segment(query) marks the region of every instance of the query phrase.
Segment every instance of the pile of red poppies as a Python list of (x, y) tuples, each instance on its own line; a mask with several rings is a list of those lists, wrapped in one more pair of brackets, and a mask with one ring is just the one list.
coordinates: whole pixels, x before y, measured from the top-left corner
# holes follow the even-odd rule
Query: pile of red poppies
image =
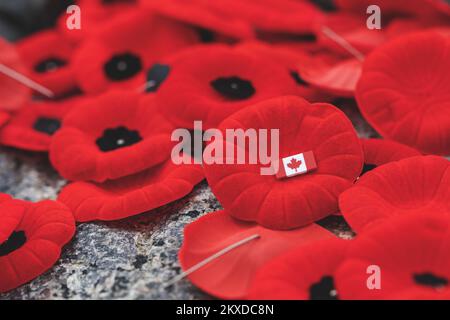
[[(0, 63), (25, 75), (54, 92), (51, 100), (0, 74), (0, 145), (38, 152), (48, 152), (52, 166), (70, 182), (60, 193), (57, 201), (29, 203), (0, 194), (0, 293), (23, 285), (47, 270), (58, 260), (62, 247), (75, 235), (75, 222), (119, 220), (157, 208), (187, 196), (204, 177), (225, 210), (208, 214), (188, 226), (179, 256), (182, 268), (195, 285), (217, 298), (237, 299), (450, 299), (450, 162), (445, 158), (450, 152), (450, 6), (439, 0), (378, 1), (236, 0), (148, 0), (122, 1), (78, 0), (82, 16), (81, 30), (68, 30), (65, 12), (54, 29), (39, 32), (13, 45), (0, 41)], [(224, 154), (219, 164), (176, 164), (172, 161), (172, 132), (179, 128), (194, 130), (194, 121), (202, 121), (204, 129), (279, 129), (279, 159), (307, 153), (314, 156), (314, 170), (287, 178), (260, 174), (266, 163), (240, 164)], [(362, 140), (349, 118), (339, 109), (342, 99), (352, 100), (367, 121), (380, 135)], [(342, 240), (316, 223), (322, 219), (340, 213), (357, 235), (353, 240)], [(377, 3), (381, 14), (381, 29), (368, 29), (366, 7)], [(250, 147), (231, 142), (231, 149), (242, 148), (250, 158)], [(214, 141), (225, 146), (231, 141)]]

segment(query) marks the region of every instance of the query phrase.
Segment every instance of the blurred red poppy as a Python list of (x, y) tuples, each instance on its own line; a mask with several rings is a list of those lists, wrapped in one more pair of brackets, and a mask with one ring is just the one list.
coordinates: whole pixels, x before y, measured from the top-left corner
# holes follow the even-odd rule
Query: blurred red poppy
[(450, 181), (450, 161), (440, 157), (432, 156), (421, 156), (404, 159), (396, 162), (392, 162), (377, 168), (367, 173), (351, 188), (342, 193), (339, 199), (340, 209), (346, 220), (355, 231), (359, 232), (376, 224), (383, 223), (398, 215), (408, 215), (418, 212), (424, 212), (432, 214), (441, 214), (448, 215), (450, 211), (450, 188), (448, 188)]
[(71, 212), (63, 205), (57, 202), (45, 201), (38, 203), (31, 203), (12, 199), (8, 200), (4, 199), (0, 204), (0, 270), (0, 292), (5, 292), (13, 289), (30, 281), (50, 269), (58, 259), (62, 248), (73, 236), (75, 231), (75, 224)]
[(242, 299), (246, 297), (251, 283), (257, 271), (270, 260), (298, 246), (334, 237), (331, 233), (319, 226), (314, 224), (307, 227), (290, 231), (273, 231), (255, 224), (240, 222), (232, 218), (224, 211), (218, 211), (207, 215), (192, 223), (185, 228), (183, 245), (179, 253), (180, 263), (184, 271), (211, 256), (232, 245), (257, 235), (259, 237), (228, 252), (189, 275), (189, 280), (202, 290), (216, 297), (224, 299)]
[(74, 75), (74, 70), (71, 61), (75, 47), (64, 37), (55, 30), (48, 30), (39, 32), (21, 41), (17, 44), (17, 49), (23, 62), (28, 67), (28, 72), (31, 78), (38, 83), (49, 89), (56, 95), (63, 95), (76, 89), (76, 83)]
[(21, 109), (12, 115), (10, 120), (4, 127), (0, 129), (0, 144), (22, 149), (34, 151), (48, 151), (52, 137), (60, 128), (63, 118), (80, 102), (82, 98), (74, 98), (56, 102), (30, 102)]
[(76, 220), (82, 222), (97, 220), (116, 220), (143, 213), (162, 206), (179, 199), (189, 194), (197, 183), (204, 179), (203, 171), (200, 165), (175, 165), (170, 159), (164, 163), (131, 176), (98, 184), (83, 182), (77, 182), (70, 184), (61, 191), (58, 200), (65, 204), (72, 209)]
[(180, 49), (199, 42), (197, 34), (190, 28), (180, 23), (151, 13), (145, 10), (134, 10), (102, 25), (94, 36), (85, 41), (76, 52), (73, 63), (78, 84), (86, 93), (99, 93), (116, 88), (137, 90), (145, 85), (146, 80), (144, 72), (160, 59)]
[(162, 162), (169, 158), (172, 145), (171, 138), (172, 127), (157, 111), (155, 106), (139, 105), (140, 95), (121, 91), (113, 91), (88, 100), (73, 111), (64, 120), (61, 128), (53, 137), (50, 149), (50, 158), (53, 165), (62, 176), (69, 180), (82, 181), (88, 180), (102, 182), (108, 179), (115, 179), (127, 176), (142, 171)]
[[(281, 159), (304, 152), (313, 151), (318, 170), (302, 175), (280, 180), (273, 175), (261, 175), (261, 168), (270, 167), (270, 164), (262, 164), (259, 158), (257, 164), (237, 164), (238, 151), (231, 155), (229, 160), (224, 152), (222, 160), (224, 164), (212, 163), (205, 149), (205, 174), (213, 192), (229, 214), (241, 220), (257, 222), (265, 227), (277, 229), (292, 229), (310, 224), (338, 211), (337, 199), (340, 193), (351, 186), (361, 172), (363, 165), (363, 152), (355, 131), (347, 117), (334, 106), (326, 104), (311, 104), (301, 98), (293, 97), (281, 97), (256, 104), (229, 117), (219, 126), (225, 136), (225, 129), (255, 129), (279, 129), (279, 155)], [(236, 142), (218, 140), (217, 144), (223, 144), (225, 149), (229, 148), (228, 143), (234, 148), (239, 148), (245, 152), (246, 159), (250, 159), (250, 149), (248, 145), (237, 147)]]
[[(389, 42), (374, 51), (365, 61), (361, 78), (356, 91), (356, 96), (359, 107), (366, 120), (384, 137), (392, 139), (415, 148), (423, 152), (446, 155), (450, 153), (450, 101), (449, 97), (450, 89), (450, 76), (447, 71), (450, 67), (450, 38), (433, 31), (428, 31), (404, 36)], [(428, 57), (433, 57), (432, 62)]]

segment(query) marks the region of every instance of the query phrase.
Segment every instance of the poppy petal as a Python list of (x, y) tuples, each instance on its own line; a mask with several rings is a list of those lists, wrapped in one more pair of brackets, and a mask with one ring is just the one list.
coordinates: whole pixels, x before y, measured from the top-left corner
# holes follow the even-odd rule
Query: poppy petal
[(73, 217), (68, 208), (58, 202), (50, 201), (45, 201), (35, 204), (17, 200), (8, 200), (0, 204), (0, 220), (1, 230), (9, 232), (7, 241), (2, 233), (0, 240), (0, 267), (2, 271), (0, 275), (0, 292), (6, 292), (28, 282), (48, 270), (59, 258), (61, 247), (67, 243), (73, 236), (75, 232), (75, 225)]
[(17, 49), (23, 62), (27, 67), (31, 78), (38, 83), (49, 89), (58, 96), (72, 91), (76, 88), (76, 84), (74, 74), (74, 70), (71, 61), (75, 47), (65, 38), (56, 31), (51, 30), (49, 31), (42, 31), (26, 38), (17, 44)]
[(156, 110), (155, 105), (139, 104), (140, 94), (117, 91), (113, 91), (88, 100), (65, 117), (61, 128), (53, 137), (50, 149), (50, 159), (53, 165), (62, 176), (69, 180), (76, 181), (90, 181), (103, 182), (109, 179), (115, 179), (127, 176), (142, 171), (162, 162), (169, 158), (172, 145), (171, 139), (172, 125), (165, 120)]
[(347, 248), (348, 241), (339, 239), (329, 239), (292, 249), (281, 256), (272, 260), (259, 270), (253, 281), (248, 298), (252, 300), (335, 300), (339, 298), (338, 293), (334, 285), (334, 273), (342, 261), (344, 261)]
[[(31, 95), (31, 91), (30, 89), (0, 72), (0, 110), (12, 111), (19, 108), (28, 101)], [(26, 68), (22, 63), (15, 47), (4, 40), (0, 37), (0, 63), (18, 72), (25, 74), (27, 73)]]
[(171, 73), (155, 95), (156, 103), (161, 106), (161, 110), (167, 118), (180, 127), (192, 129), (195, 121), (203, 121), (203, 128), (205, 129), (217, 127), (220, 122), (228, 116), (237, 111), (254, 103), (278, 96), (298, 93), (298, 87), (284, 67), (277, 63), (265, 58), (223, 45), (204, 45), (188, 49), (170, 58)]
[(52, 137), (59, 129), (64, 118), (82, 98), (73, 98), (59, 102), (30, 102), (14, 114), (12, 116), (9, 122), (4, 127), (0, 129), (0, 143), (4, 145), (26, 150), (43, 152), (48, 151)]
[(364, 230), (372, 225), (378, 224), (398, 215), (407, 215), (424, 211), (432, 213), (450, 214), (449, 200), (450, 195), (448, 186), (450, 182), (450, 161), (440, 157), (432, 156), (420, 156), (404, 159), (396, 162), (392, 162), (377, 168), (367, 173), (351, 188), (343, 192), (338, 200), (341, 211), (349, 225), (357, 232)]
[(422, 155), (418, 151), (412, 148), (396, 142), (388, 140), (380, 139), (361, 139), (362, 145), (363, 146), (365, 163), (364, 167), (363, 174), (379, 166), (386, 164), (390, 162), (401, 160), (407, 158)]
[[(426, 212), (407, 216), (399, 216), (391, 219), (389, 223), (379, 225), (357, 236), (348, 248), (346, 260), (340, 265), (335, 274), (335, 282), (341, 299), (363, 300), (384, 299), (382, 300), (450, 299), (450, 221), (449, 216), (443, 216)], [(381, 285), (375, 290), (370, 290), (368, 285), (373, 277), (374, 284), (377, 275)], [(368, 267), (376, 267), (379, 273), (368, 273)]]
[(187, 46), (198, 43), (197, 34), (190, 28), (178, 22), (161, 17), (144, 10), (134, 10), (129, 13), (120, 16), (102, 26), (94, 35), (84, 42), (76, 52), (73, 63), (75, 70), (75, 74), (78, 85), (87, 93), (97, 94), (112, 89), (137, 89), (145, 84), (145, 71), (164, 56)]
[(112, 180), (102, 184), (98, 184), (83, 182), (76, 182), (69, 185), (62, 190), (57, 199), (73, 210), (75, 219), (80, 222), (96, 220), (116, 220), (143, 213), (162, 206), (179, 199), (189, 194), (197, 183), (204, 179), (203, 171), (200, 165), (176, 165), (169, 159), (167, 162), (131, 176), (116, 180)]
[[(361, 172), (363, 164), (363, 154), (359, 140), (349, 120), (339, 109), (327, 104), (311, 104), (301, 98), (293, 97), (280, 97), (254, 105), (231, 116), (222, 123), (220, 127), (225, 138), (227, 129), (255, 129), (279, 129), (280, 144), (279, 153), (282, 158), (309, 151), (313, 152), (317, 165), (317, 170), (304, 175), (280, 180), (271, 175), (261, 175), (260, 169), (268, 165), (256, 164), (237, 164), (238, 153), (234, 152), (234, 164), (218, 164), (205, 153), (205, 174), (212, 190), (227, 212), (236, 218), (247, 221), (255, 221), (268, 228), (283, 229), (292, 229), (310, 224), (338, 211), (337, 199), (339, 194), (352, 185)], [(218, 138), (218, 144), (224, 144), (223, 150), (228, 149), (227, 142)], [(221, 163), (230, 162), (225, 153)], [(250, 148), (245, 145), (246, 158)], [(228, 142), (235, 147), (236, 142)]]
[(256, 272), (271, 259), (297, 246), (328, 238), (334, 237), (331, 233), (315, 224), (304, 228), (290, 231), (273, 231), (255, 224), (240, 222), (232, 218), (224, 211), (218, 211), (207, 215), (192, 223), (185, 228), (183, 245), (179, 253), (179, 258), (182, 269), (186, 270), (230, 245), (254, 235), (260, 235), (258, 238), (229, 252), (189, 275), (189, 279), (199, 288), (215, 297), (226, 299), (242, 299), (247, 296), (250, 284)]
[[(392, 40), (374, 51), (365, 61), (361, 78), (356, 91), (356, 96), (359, 107), (364, 117), (382, 136), (416, 148), (422, 152), (445, 155), (450, 153), (450, 111), (450, 101), (449, 97), (450, 87), (449, 73), (447, 71), (450, 67), (450, 38), (436, 32), (429, 31), (421, 33), (416, 33)], [(434, 57), (431, 62), (428, 57)]]

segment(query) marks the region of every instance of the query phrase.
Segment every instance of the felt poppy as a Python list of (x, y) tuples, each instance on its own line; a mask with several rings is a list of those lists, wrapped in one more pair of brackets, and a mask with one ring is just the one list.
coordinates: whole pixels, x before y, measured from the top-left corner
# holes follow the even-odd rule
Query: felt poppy
[[(382, 136), (408, 145), (426, 153), (444, 154), (450, 154), (450, 101), (449, 97), (450, 87), (449, 75), (446, 71), (450, 68), (450, 38), (436, 32), (428, 31), (404, 36), (389, 42), (373, 52), (364, 63), (362, 75), (356, 91), (356, 97), (360, 110), (365, 118)], [(431, 62), (428, 57), (434, 57)]]
[(367, 173), (351, 188), (342, 193), (339, 199), (339, 204), (341, 211), (349, 225), (357, 232), (398, 215), (407, 215), (417, 212), (439, 213), (446, 214), (450, 213), (449, 193), (450, 173), (450, 162), (443, 158), (435, 156), (420, 156), (404, 159), (381, 166)]
[(17, 49), (22, 60), (28, 69), (30, 77), (38, 83), (49, 89), (56, 95), (61, 95), (74, 90), (76, 87), (76, 83), (74, 75), (74, 70), (71, 61), (75, 47), (66, 38), (56, 31), (52, 30), (45, 30), (37, 33), (20, 41), (17, 45)]
[(344, 260), (349, 241), (332, 238), (293, 249), (280, 256), (275, 258), (260, 269), (253, 280), (248, 298), (252, 300), (335, 300), (339, 299), (339, 292), (336, 290), (334, 282), (334, 273), (338, 267)]
[(83, 182), (76, 182), (69, 185), (62, 190), (57, 199), (72, 209), (76, 220), (82, 222), (97, 220), (116, 220), (143, 213), (177, 200), (189, 194), (197, 183), (204, 179), (203, 171), (200, 165), (176, 165), (169, 159), (164, 163), (131, 176), (98, 184)]
[(60, 128), (63, 119), (73, 108), (79, 102), (81, 98), (71, 98), (73, 99), (64, 100), (60, 102), (30, 102), (18, 111), (12, 115), (11, 119), (4, 127), (0, 129), (0, 144), (26, 150), (35, 151), (48, 151), (52, 137)]
[(235, 112), (254, 103), (278, 96), (298, 93), (298, 86), (284, 66), (261, 56), (223, 45), (204, 45), (186, 50), (170, 58), (168, 63), (171, 67), (170, 74), (155, 96), (157, 103), (166, 117), (177, 125), (184, 128), (192, 128), (195, 121), (202, 121), (205, 129), (215, 127), (225, 118)]
[(140, 95), (135, 93), (113, 91), (94, 98), (90, 99), (75, 109), (65, 118), (60, 129), (53, 138), (50, 149), (50, 159), (53, 165), (62, 176), (68, 180), (81, 181), (91, 180), (98, 182), (102, 182), (108, 179), (115, 179), (127, 176), (142, 171), (162, 162), (170, 157), (172, 126), (157, 112), (155, 106), (139, 104)]
[(72, 22), (71, 17), (74, 13), (73, 11), (69, 13), (64, 12), (57, 21), (58, 30), (68, 39), (74, 44), (78, 44), (96, 32), (96, 29), (106, 22), (130, 11), (138, 8), (139, 0), (79, 0), (75, 3), (80, 9), (81, 17), (80, 21), (81, 25), (81, 29), (72, 28), (68, 28), (68, 24)]
[[(311, 104), (301, 98), (293, 97), (280, 97), (254, 105), (231, 116), (220, 125), (224, 139), (218, 138), (214, 145), (224, 145), (223, 149), (240, 148), (240, 153), (245, 152), (246, 160), (255, 157), (247, 143), (243, 146), (237, 141), (226, 141), (226, 129), (255, 129), (279, 129), (279, 155), (280, 159), (306, 152), (312, 151), (317, 166), (316, 170), (306, 174), (280, 180), (275, 175), (261, 175), (261, 168), (269, 169), (270, 165), (261, 163), (261, 158), (257, 159), (257, 164), (238, 164), (238, 151), (231, 155), (223, 154), (222, 164), (211, 161), (207, 148), (204, 153), (205, 163), (205, 174), (212, 190), (228, 213), (236, 218), (247, 221), (255, 221), (268, 228), (281, 229), (292, 229), (310, 224), (338, 211), (337, 199), (340, 193), (351, 186), (361, 172), (363, 165), (363, 154), (359, 139), (349, 120), (340, 110), (329, 104)], [(277, 159), (272, 159), (272, 169)]]
[(222, 12), (213, 7), (211, 1), (195, 0), (167, 0), (163, 1), (153, 0), (142, 0), (143, 4), (152, 10), (163, 16), (171, 18), (196, 27), (200, 34), (203, 42), (212, 42), (219, 38), (225, 40), (234, 40), (254, 38), (254, 33), (250, 25), (240, 19), (234, 14), (229, 15)]
[(260, 236), (228, 252), (187, 276), (191, 282), (202, 290), (217, 298), (228, 299), (242, 299), (246, 297), (251, 283), (256, 272), (270, 260), (296, 247), (321, 240), (334, 237), (330, 232), (315, 224), (303, 228), (290, 231), (274, 231), (255, 224), (238, 221), (229, 216), (225, 211), (218, 211), (205, 216), (187, 226), (184, 231), (184, 241), (179, 253), (179, 258), (182, 269), (186, 271), (193, 266), (232, 245), (256, 235)]
[(2, 196), (0, 203), (0, 270), (0, 292), (6, 292), (30, 281), (45, 272), (58, 260), (62, 247), (73, 237), (75, 230), (75, 224), (71, 212), (62, 204), (52, 201), (45, 201), (38, 203), (32, 203), (10, 199)]
[(381, 139), (361, 139), (364, 152), (364, 165), (363, 174), (379, 166), (395, 161), (401, 160), (407, 158), (422, 155), (418, 151), (412, 148), (393, 141)]
[(359, 80), (361, 76), (362, 68), (362, 62), (357, 59), (348, 59), (332, 65), (324, 65), (321, 67), (317, 67), (313, 65), (308, 65), (306, 66), (303, 64), (299, 66), (299, 72), (306, 83), (336, 96), (347, 97), (353, 97)]
[[(347, 42), (359, 51), (365, 54), (369, 53), (378, 46), (387, 40), (384, 30), (372, 30), (367, 28), (366, 23), (367, 16), (353, 14), (346, 12), (338, 12), (336, 13), (328, 14), (324, 23), (324, 25), (335, 32)], [(321, 25), (316, 28), (315, 33), (319, 44), (342, 55), (348, 55), (348, 52), (332, 39), (331, 39), (323, 32), (322, 25)]]
[(198, 36), (192, 29), (180, 23), (151, 13), (145, 10), (133, 10), (114, 19), (100, 28), (96, 34), (83, 43), (76, 53), (73, 63), (78, 84), (86, 93), (100, 93), (110, 89), (137, 89), (146, 83), (144, 72), (164, 56), (180, 49), (198, 42)]
[(246, 51), (252, 54), (265, 57), (271, 60), (279, 63), (286, 68), (286, 72), (288, 72), (297, 85), (298, 89), (298, 95), (311, 102), (322, 101), (328, 98), (322, 91), (310, 85), (300, 75), (298, 66), (299, 64), (307, 66), (315, 65), (317, 60), (303, 50), (294, 50), (286, 46), (281, 45), (267, 44), (257, 41), (250, 41), (239, 44), (235, 49)]
[[(2, 72), (0, 72), (0, 110), (10, 111), (18, 109), (28, 101), (31, 95), (31, 90), (25, 86), (7, 76)], [(22, 62), (15, 47), (0, 37), (0, 64), (23, 74), (27, 73), (26, 68)], [(3, 115), (4, 118), (6, 115)]]
[[(343, 299), (371, 300), (375, 299), (390, 300), (425, 300), (450, 299), (450, 217), (431, 213), (422, 214), (418, 213), (407, 217), (395, 217), (387, 224), (380, 225), (359, 235), (348, 248), (346, 260), (337, 268), (334, 279), (339, 295)], [(370, 266), (378, 267), (381, 284), (378, 290), (370, 290), (367, 284), (376, 284), (375, 278), (376, 274), (367, 274)]]

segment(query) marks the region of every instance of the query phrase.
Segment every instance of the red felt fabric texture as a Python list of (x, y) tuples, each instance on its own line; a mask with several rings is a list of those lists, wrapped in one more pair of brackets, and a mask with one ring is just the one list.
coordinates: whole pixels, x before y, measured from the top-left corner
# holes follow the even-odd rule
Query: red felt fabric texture
[(200, 165), (175, 165), (169, 160), (164, 163), (131, 176), (98, 184), (83, 182), (75, 182), (64, 188), (59, 195), (58, 200), (65, 204), (72, 210), (77, 221), (82, 222), (97, 220), (117, 220), (143, 213), (162, 206), (179, 199), (189, 194), (197, 183), (204, 179), (203, 171)]
[[(275, 176), (261, 175), (260, 169), (265, 166), (260, 164), (232, 165), (213, 164), (204, 166), (205, 174), (213, 192), (229, 214), (241, 220), (257, 222), (265, 227), (277, 229), (292, 229), (310, 224), (338, 211), (337, 199), (340, 193), (351, 186), (361, 172), (363, 163), (363, 155), (360, 142), (350, 122), (340, 110), (329, 104), (311, 104), (301, 98), (293, 97), (281, 97), (257, 104), (239, 112), (225, 120), (220, 127), (223, 133), (228, 129), (280, 129), (280, 159), (289, 156), (312, 150), (319, 168), (311, 173), (279, 181)], [(245, 151), (248, 153), (248, 145)]]
[[(162, 57), (199, 42), (197, 33), (189, 27), (177, 22), (151, 13), (145, 10), (134, 10), (104, 24), (95, 34), (82, 44), (76, 53), (73, 62), (77, 83), (84, 92), (94, 94), (103, 92), (112, 89), (126, 89), (137, 90), (144, 85), (146, 81), (144, 72)], [(125, 79), (113, 81), (108, 77), (105, 71), (105, 65), (116, 55), (120, 55), (125, 53), (134, 55), (140, 58), (142, 68), (139, 72)]]
[[(450, 220), (448, 216), (434, 214), (430, 211), (425, 213), (393, 218), (390, 222), (376, 227), (359, 235), (349, 248), (345, 262), (339, 267), (335, 274), (335, 282), (341, 299), (372, 300), (378, 299), (387, 300), (425, 300), (450, 299), (450, 289), (448, 285), (450, 278)], [(368, 290), (367, 285), (368, 276), (367, 269), (369, 265), (376, 265), (380, 267), (381, 273), (381, 288), (377, 290)], [(432, 286), (415, 280), (416, 276), (423, 276), (428, 274), (447, 281), (447, 285)]]
[(62, 122), (64, 117), (84, 98), (73, 98), (57, 102), (30, 102), (12, 115), (10, 120), (4, 127), (0, 129), (0, 144), (21, 149), (33, 151), (44, 152), (49, 150), (50, 145), (53, 134), (46, 133), (35, 129), (35, 123), (41, 119), (50, 119)]
[(329, 239), (299, 247), (291, 250), (279, 257), (275, 258), (259, 270), (253, 281), (248, 298), (251, 300), (310, 300), (314, 298), (311, 295), (311, 287), (320, 282), (323, 277), (333, 277), (336, 270), (345, 258), (345, 254), (348, 247), (349, 241), (338, 239)]
[(185, 271), (197, 263), (222, 250), (232, 244), (257, 234), (261, 237), (229, 252), (190, 275), (189, 279), (198, 287), (217, 298), (228, 299), (242, 299), (247, 296), (250, 284), (256, 272), (269, 261), (273, 258), (298, 246), (333, 237), (332, 234), (317, 225), (311, 225), (307, 227), (290, 231), (274, 231), (255, 224), (240, 222), (232, 218), (224, 211), (218, 211), (207, 215), (192, 223), (185, 228), (183, 245), (179, 253), (180, 264)]
[[(50, 159), (53, 165), (60, 174), (68, 180), (79, 181), (91, 181), (102, 182), (109, 179), (115, 179), (127, 176), (144, 170), (164, 161), (170, 157), (170, 151), (172, 147), (171, 138), (172, 127), (156, 110), (154, 106), (139, 104), (140, 94), (117, 91), (112, 91), (87, 101), (79, 106), (64, 119), (61, 129), (54, 135), (50, 149)], [(107, 152), (102, 151), (96, 141), (105, 135), (107, 129), (114, 129), (122, 127), (139, 133), (141, 140), (131, 145)]]
[(364, 153), (365, 164), (380, 166), (386, 164), (390, 162), (401, 160), (407, 158), (421, 155), (420, 152), (412, 148), (396, 142), (394, 141), (382, 139), (361, 139), (362, 144)]
[(432, 30), (427, 32), (411, 34), (392, 41), (380, 47), (371, 54), (364, 63), (362, 76), (355, 92), (359, 107), (366, 120), (384, 137), (397, 141), (415, 148), (425, 153), (445, 155), (450, 154), (450, 101), (449, 97), (450, 89), (450, 76), (447, 71), (450, 67), (450, 38)]
[[(21, 85), (16, 81), (6, 76), (2, 73), (0, 73), (0, 110), (10, 111), (19, 109), (23, 105), (24, 105), (31, 95), (31, 90), (25, 86)], [(0, 63), (5, 65), (10, 68), (26, 75), (28, 71), (20, 59), (19, 55), (15, 47), (4, 40), (0, 37)]]
[[(37, 33), (21, 41), (17, 45), (17, 49), (22, 60), (28, 69), (28, 73), (33, 80), (47, 88), (57, 95), (61, 95), (73, 91), (76, 87), (76, 83), (74, 75), (74, 69), (71, 60), (75, 49), (74, 45), (58, 32), (53, 30), (45, 30)], [(66, 63), (64, 65), (46, 72), (38, 72), (35, 66), (51, 58), (51, 60), (56, 58)]]
[(73, 217), (68, 208), (57, 202), (49, 201), (45, 201), (38, 203), (31, 203), (12, 199), (0, 202), (0, 245), (15, 231), (21, 231), (25, 233), (26, 241), (20, 248), (0, 257), (0, 292), (6, 292), (30, 281), (45, 272), (56, 262), (60, 255), (61, 247), (67, 243), (73, 236), (75, 231), (75, 225)]
[(353, 187), (342, 193), (339, 199), (339, 205), (342, 213), (346, 220), (355, 231), (359, 232), (379, 223), (388, 223), (391, 218), (398, 215), (408, 215), (418, 212), (425, 212), (448, 215), (450, 211), (450, 192), (450, 161), (440, 157), (432, 156), (420, 156), (404, 159), (396, 162), (392, 162), (366, 173)]
[[(161, 109), (165, 116), (178, 126), (185, 128), (192, 128), (195, 121), (203, 121), (203, 128), (205, 129), (217, 127), (222, 120), (237, 111), (261, 101), (282, 95), (298, 94), (298, 86), (285, 67), (264, 57), (228, 47), (224, 45), (205, 45), (186, 50), (171, 58), (168, 63), (171, 67), (171, 72), (168, 78), (160, 88), (155, 98), (158, 105), (165, 106)], [(210, 82), (223, 77), (238, 77), (251, 83), (255, 91), (253, 95), (244, 99), (230, 99), (216, 92)]]

